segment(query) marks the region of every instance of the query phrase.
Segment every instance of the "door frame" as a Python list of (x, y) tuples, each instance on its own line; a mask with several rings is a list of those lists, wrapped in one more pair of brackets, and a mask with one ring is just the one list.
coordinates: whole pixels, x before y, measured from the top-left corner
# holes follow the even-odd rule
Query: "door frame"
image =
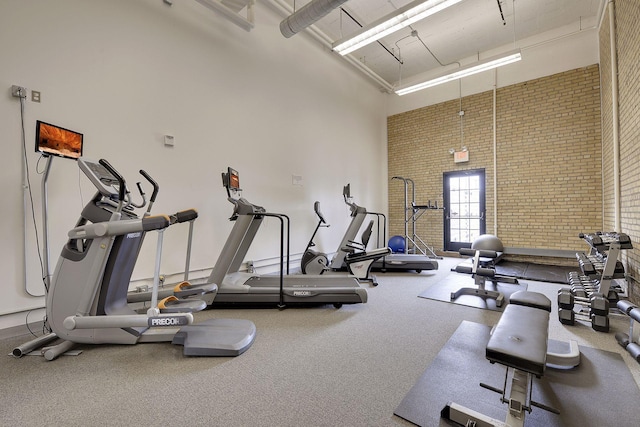
[(469, 248), (472, 242), (451, 242), (450, 239), (450, 191), (449, 178), (473, 175), (480, 175), (479, 187), (480, 193), (479, 197), (480, 209), (480, 234), (486, 234), (486, 172), (483, 167), (478, 169), (461, 170), (455, 171), (443, 172), (443, 200), (444, 204), (443, 217), (443, 229), (444, 233), (443, 240), (444, 251), (453, 251), (457, 252), (460, 248)]

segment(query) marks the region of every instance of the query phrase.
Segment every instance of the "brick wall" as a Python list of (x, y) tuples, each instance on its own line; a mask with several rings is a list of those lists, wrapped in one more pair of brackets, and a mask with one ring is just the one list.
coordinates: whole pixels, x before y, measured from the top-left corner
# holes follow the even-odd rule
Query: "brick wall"
[[(616, 0), (615, 5), (615, 34), (617, 46), (619, 123), (620, 163), (620, 173), (621, 231), (630, 234), (635, 249), (623, 252), (622, 259), (628, 274), (635, 278), (640, 277), (640, 170), (638, 164), (640, 157), (640, 69), (637, 65), (640, 61), (640, 3), (636, 0)], [(605, 123), (612, 123), (612, 113), (610, 46), (609, 16), (607, 12), (600, 33), (600, 60), (603, 65), (601, 70), (602, 98), (602, 113), (603, 131), (606, 127)], [(603, 163), (610, 172), (604, 175), (605, 226), (614, 229), (613, 163), (613, 139), (612, 132), (603, 132)], [(629, 280), (630, 290), (630, 298), (636, 303), (640, 302), (640, 287), (636, 280)]]
[(601, 150), (599, 79), (598, 66), (594, 65), (507, 87), (498, 91), (497, 109), (498, 151), (498, 234), (506, 246), (563, 249), (580, 249), (584, 245), (577, 236), (581, 232), (599, 230), (602, 226)]
[[(412, 179), (415, 183), (415, 198), (417, 204), (425, 204), (430, 201), (442, 207), (443, 197), (443, 172), (452, 170), (486, 168), (487, 186), (493, 186), (492, 145), (492, 93), (488, 92), (463, 98), (462, 104), (457, 100), (388, 117), (389, 177), (398, 176)], [(438, 250), (443, 249), (443, 210), (430, 210), (425, 212), (417, 223), (417, 234), (429, 245)], [(404, 235), (404, 187), (402, 181), (392, 180), (389, 184), (389, 215), (390, 235)], [(470, 149), (470, 162), (454, 165), (453, 156), (449, 153), (450, 147), (459, 150), (463, 144)], [(487, 195), (488, 216), (490, 219), (487, 224), (488, 229), (493, 227), (493, 192)], [(463, 117), (459, 115), (461, 108), (465, 113)]]
[[(416, 203), (432, 200), (442, 201), (443, 171), (484, 168), (486, 173), (487, 233), (493, 233), (496, 218), (497, 234), (506, 246), (515, 247), (584, 250), (584, 245), (577, 236), (579, 232), (600, 230), (602, 226), (602, 177), (599, 75), (598, 64), (498, 89), (496, 95), (497, 133), (497, 211), (494, 213), (493, 128), (493, 92), (486, 92), (388, 117), (389, 178), (396, 175), (412, 178), (416, 184)], [(389, 211), (390, 235), (404, 234), (403, 206), (404, 192), (400, 182), (393, 180), (389, 185)], [(418, 223), (418, 234), (437, 249), (443, 249), (443, 214), (439, 211), (426, 213)], [(464, 146), (470, 150), (470, 162), (455, 164), (448, 149)], [(465, 112), (461, 119), (458, 113), (461, 109)]]

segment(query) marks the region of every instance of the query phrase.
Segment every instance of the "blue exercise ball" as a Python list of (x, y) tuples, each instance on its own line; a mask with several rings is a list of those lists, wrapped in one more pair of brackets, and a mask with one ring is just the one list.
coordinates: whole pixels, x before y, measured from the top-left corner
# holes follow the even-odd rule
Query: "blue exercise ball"
[(405, 241), (404, 237), (399, 235), (395, 235), (389, 239), (388, 246), (392, 251), (394, 253), (404, 253), (405, 249)]

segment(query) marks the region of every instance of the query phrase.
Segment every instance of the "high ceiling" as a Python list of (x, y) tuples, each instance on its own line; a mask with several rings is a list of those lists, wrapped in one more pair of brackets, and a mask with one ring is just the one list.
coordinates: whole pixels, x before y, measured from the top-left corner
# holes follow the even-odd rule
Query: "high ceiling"
[[(349, 54), (392, 86), (397, 86), (422, 74), (434, 73), (445, 66), (474, 57), (481, 59), (515, 48), (527, 48), (525, 39), (535, 36), (548, 40), (597, 26), (606, 0), (463, 0), (462, 2), (373, 43)], [(316, 22), (314, 26), (331, 40), (336, 41), (351, 34), (360, 28), (400, 8), (414, 0), (348, 0), (344, 4)], [(307, 4), (311, 0), (283, 0), (297, 10)]]

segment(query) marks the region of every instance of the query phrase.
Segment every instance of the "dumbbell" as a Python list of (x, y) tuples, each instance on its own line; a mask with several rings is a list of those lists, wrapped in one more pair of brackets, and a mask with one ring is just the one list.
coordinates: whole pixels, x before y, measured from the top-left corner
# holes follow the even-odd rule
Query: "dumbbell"
[[(591, 323), (593, 329), (602, 332), (608, 332), (609, 328), (609, 319), (608, 317), (610, 306), (609, 300), (601, 294), (597, 293), (592, 294), (589, 298), (585, 298), (574, 295), (569, 288), (561, 288), (558, 292), (558, 312), (559, 320), (562, 324), (573, 325), (576, 319), (588, 321)], [(576, 313), (573, 309), (576, 303), (589, 307), (589, 314), (584, 314)]]
[(569, 288), (561, 288), (558, 292), (558, 304), (560, 308), (572, 309), (576, 303), (585, 306), (589, 307), (590, 314), (603, 315), (608, 315), (610, 307), (609, 299), (600, 293), (592, 293), (589, 297), (584, 297), (580, 295), (576, 295), (575, 291)]
[(609, 300), (610, 304), (617, 304), (620, 300), (619, 293), (614, 289), (610, 289), (607, 295), (607, 299)]
[(605, 315), (601, 315), (591, 314), (589, 320), (593, 329), (599, 332), (608, 332), (610, 327), (609, 321), (609, 317)]
[(571, 293), (577, 297), (586, 298), (588, 297), (588, 291), (586, 290), (584, 286), (580, 285), (578, 286), (572, 286), (571, 289)]
[(570, 325), (574, 325), (575, 321), (575, 313), (573, 309), (575, 301), (575, 297), (569, 288), (561, 288), (558, 292), (558, 311), (559, 321), (563, 324)]

